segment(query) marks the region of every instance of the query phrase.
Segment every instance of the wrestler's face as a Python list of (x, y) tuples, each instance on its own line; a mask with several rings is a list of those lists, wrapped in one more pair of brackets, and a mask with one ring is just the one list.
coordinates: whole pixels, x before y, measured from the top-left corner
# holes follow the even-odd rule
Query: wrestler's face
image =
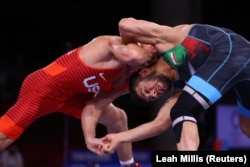
[(138, 96), (148, 102), (153, 101), (160, 97), (161, 96), (166, 92), (167, 88), (165, 84), (158, 80), (142, 80), (144, 81), (140, 81), (135, 89), (136, 92)]
[[(134, 88), (135, 91), (137, 95), (138, 96), (142, 99), (148, 102), (153, 101), (165, 94), (170, 87), (170, 79), (163, 75), (155, 75), (151, 74), (148, 75), (142, 72), (141, 73), (140, 80), (139, 80)], [(144, 70), (148, 68), (143, 68), (145, 69), (141, 69), (141, 71), (146, 71)], [(142, 76), (145, 75), (147, 76)]]

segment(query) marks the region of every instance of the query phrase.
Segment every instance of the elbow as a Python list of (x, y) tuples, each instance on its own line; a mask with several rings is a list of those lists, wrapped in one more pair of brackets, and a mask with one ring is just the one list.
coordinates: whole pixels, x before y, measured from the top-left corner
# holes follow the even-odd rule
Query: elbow
[(136, 32), (136, 28), (134, 19), (132, 18), (123, 18), (119, 21), (118, 25), (119, 33), (124, 43), (128, 44), (129, 43), (133, 43), (137, 41), (135, 37)]
[(124, 23), (126, 23), (127, 18), (124, 18), (120, 19), (120, 20), (118, 24), (120, 26), (124, 25)]
[(128, 18), (124, 18), (120, 19), (119, 23), (117, 24), (122, 27), (127, 25), (129, 22), (130, 24), (130, 22), (132, 18), (130, 17), (126, 17)]
[(118, 26), (120, 31), (123, 30), (125, 30), (127, 25), (130, 24), (128, 22), (128, 18), (123, 18), (119, 21)]
[(134, 21), (135, 19), (131, 17), (127, 17), (129, 18), (124, 18), (120, 19), (119, 23), (118, 24), (119, 30), (122, 31), (120, 30), (124, 31), (128, 31), (130, 26), (134, 24)]
[(169, 126), (161, 126), (158, 128), (158, 132), (159, 134), (162, 133), (167, 130)]

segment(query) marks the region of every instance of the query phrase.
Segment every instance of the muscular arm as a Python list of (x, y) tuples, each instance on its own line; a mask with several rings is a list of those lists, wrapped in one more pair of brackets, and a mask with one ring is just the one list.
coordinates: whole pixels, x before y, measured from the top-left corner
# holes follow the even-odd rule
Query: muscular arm
[(178, 39), (172, 28), (164, 25), (160, 25), (153, 22), (148, 21), (144, 20), (139, 20), (132, 18), (124, 18), (122, 19), (121, 19), (118, 25), (119, 31), (121, 36), (125, 43), (134, 42), (138, 42), (146, 44), (150, 44), (155, 46), (159, 52), (165, 51), (167, 46), (167, 48), (171, 47), (173, 47), (168, 45), (174, 45)]
[(119, 96), (120, 96), (127, 93), (127, 89), (119, 92), (99, 92), (93, 100), (88, 103), (87, 104), (83, 109), (81, 119), (82, 128), (86, 144), (88, 149), (100, 155), (101, 155), (100, 151), (101, 141), (97, 139), (96, 138), (96, 127), (98, 123), (101, 116), (103, 110)]
[(197, 151), (199, 146), (200, 141), (199, 140), (199, 133), (198, 128), (196, 123), (188, 121), (184, 121), (183, 124), (181, 136), (180, 142), (178, 143), (177, 144), (177, 150), (180, 151), (189, 151), (187, 150), (193, 151)]
[(130, 130), (114, 134), (115, 133), (106, 135), (103, 139), (104, 141), (108, 141), (110, 143), (105, 148), (107, 152), (113, 152), (114, 150), (120, 143), (133, 142), (142, 140), (158, 135), (163, 132), (168, 128), (170, 127), (171, 123), (170, 114), (170, 110), (171, 108), (175, 103), (179, 95), (179, 92), (176, 92), (171, 98), (167, 100), (158, 113), (155, 119), (150, 122), (146, 123), (143, 124)]
[(118, 26), (120, 34), (125, 43), (132, 42), (138, 42), (138, 41), (142, 43), (153, 44), (153, 45), (158, 43), (165, 42), (161, 40), (165, 37), (164, 31), (165, 33), (166, 26), (162, 26), (158, 24), (151, 22), (143, 20), (137, 20), (133, 18), (124, 18), (119, 21)]
[(99, 147), (101, 143), (99, 140), (95, 139), (96, 135), (96, 127), (100, 116), (102, 111), (100, 107), (95, 106), (95, 103), (91, 102), (89, 102), (83, 110), (82, 115), (81, 121), (82, 125), (82, 128), (86, 144), (87, 148), (92, 151), (98, 154), (100, 154), (99, 149)]
[[(94, 39), (86, 45), (83, 47), (85, 48), (80, 50), (80, 57), (84, 62), (85, 63), (91, 66), (97, 67), (101, 67), (104, 66), (107, 68), (121, 67), (123, 65), (128, 65), (133, 67), (137, 67), (143, 65), (148, 61), (152, 61), (150, 60), (155, 57), (150, 53), (135, 43), (131, 43), (127, 44), (123, 43), (121, 37), (117, 36), (111, 36), (105, 35), (107, 36), (99, 36)], [(83, 55), (91, 55), (87, 57)]]
[(198, 150), (199, 142), (199, 134), (197, 124), (197, 119), (200, 113), (200, 112), (204, 111), (204, 109), (202, 105), (191, 95), (185, 91), (183, 91), (180, 95), (177, 101), (173, 107), (172, 108), (170, 114), (172, 122), (173, 129), (176, 137), (177, 149), (181, 151), (184, 150), (184, 151), (191, 150)]
[(129, 43), (125, 45), (123, 44), (124, 45), (119, 44), (119, 45), (111, 43), (112, 47), (111, 46), (111, 50), (113, 54), (119, 61), (132, 67), (135, 67), (140, 68), (145, 66), (145, 64), (149, 63), (149, 64), (153, 63), (157, 60), (155, 55), (147, 50), (145, 49), (144, 49), (135, 43)]

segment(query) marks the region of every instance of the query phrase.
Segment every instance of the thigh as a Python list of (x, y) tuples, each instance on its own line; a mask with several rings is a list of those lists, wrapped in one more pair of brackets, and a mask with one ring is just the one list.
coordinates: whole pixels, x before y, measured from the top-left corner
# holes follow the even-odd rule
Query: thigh
[(78, 119), (82, 119), (81, 118), (82, 111), (85, 106), (87, 103), (87, 102), (92, 100), (94, 95), (92, 94), (87, 94), (81, 93), (83, 94), (77, 94), (67, 99), (67, 101), (59, 108), (59, 112), (73, 117)]
[(125, 121), (125, 122), (127, 121), (127, 117), (126, 114), (123, 109), (120, 108), (116, 106), (112, 103), (111, 103), (106, 107), (104, 108), (101, 116), (99, 120), (99, 124), (100, 123), (104, 125), (109, 125), (113, 126), (115, 124), (120, 122), (121, 123)]

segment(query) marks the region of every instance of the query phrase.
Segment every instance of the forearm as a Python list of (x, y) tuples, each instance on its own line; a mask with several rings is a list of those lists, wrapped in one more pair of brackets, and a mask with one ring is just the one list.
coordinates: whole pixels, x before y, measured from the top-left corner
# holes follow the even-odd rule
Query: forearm
[(204, 110), (200, 103), (189, 94), (187, 92), (183, 91), (175, 105), (172, 109), (171, 112), (171, 117), (173, 129), (176, 137), (176, 141), (178, 150), (197, 150), (199, 145), (199, 134), (197, 124), (197, 118), (199, 114), (202, 110)]
[(140, 125), (140, 126), (134, 128), (127, 131), (121, 132), (117, 135), (121, 136), (119, 138), (121, 143), (130, 142), (134, 142), (147, 139), (148, 138), (156, 136), (160, 134), (165, 131), (169, 126), (170, 128), (170, 124), (159, 121), (155, 121), (154, 119), (154, 121)]
[(83, 131), (85, 138), (94, 138), (96, 134), (96, 127), (99, 121), (104, 109), (115, 99), (119, 96), (124, 94), (128, 91), (127, 90), (123, 90), (118, 92), (119, 91), (108, 92), (102, 91), (98, 92), (94, 99), (86, 104), (87, 105), (83, 108), (81, 120), (82, 126)]
[(191, 122), (187, 121), (183, 122), (182, 132), (181, 134), (181, 138), (179, 143), (177, 143), (177, 149), (180, 151), (197, 151), (199, 146), (199, 136), (198, 129), (196, 123)]
[(162, 29), (164, 27), (158, 24), (144, 20), (139, 20), (129, 17), (131, 18), (124, 18), (120, 20), (118, 26), (120, 35), (124, 41), (126, 43), (135, 42), (139, 42), (147, 44), (151, 44), (153, 45), (158, 43), (160, 39), (164, 34), (160, 34), (163, 32)]
[(150, 122), (146, 123), (143, 124), (137, 127), (124, 132), (122, 133), (124, 134), (122, 140), (125, 140), (122, 142), (132, 142), (141, 140), (155, 136), (160, 134), (170, 127), (172, 122), (171, 121), (170, 115), (170, 111), (172, 107), (176, 102), (180, 94), (180, 91), (175, 89), (173, 94), (165, 103), (160, 109), (155, 119)]
[(163, 132), (171, 126), (170, 111), (171, 107), (173, 106), (177, 99), (179, 94), (178, 92), (175, 92), (171, 98), (167, 100), (165, 104), (162, 106), (155, 119), (150, 122), (146, 123), (143, 124), (132, 129), (118, 133), (114, 133), (106, 135), (103, 139), (105, 141), (109, 143), (105, 149), (103, 149), (109, 152), (110, 152), (114, 151), (117, 146), (121, 143), (134, 142), (146, 139), (158, 135)]
[(88, 141), (94, 138), (95, 138), (96, 134), (96, 127), (101, 114), (100, 108), (99, 110), (93, 103), (89, 103), (83, 110), (82, 114), (81, 123), (84, 136), (85, 140)]
[(120, 138), (121, 142), (133, 142), (146, 139), (152, 137), (156, 136), (160, 134), (169, 128), (171, 125), (170, 111), (172, 107), (175, 103), (180, 93), (179, 91), (175, 91), (171, 98), (169, 98), (161, 108), (158, 113), (155, 119), (150, 122), (146, 123), (134, 128), (127, 131), (121, 132), (120, 135), (119, 140)]

